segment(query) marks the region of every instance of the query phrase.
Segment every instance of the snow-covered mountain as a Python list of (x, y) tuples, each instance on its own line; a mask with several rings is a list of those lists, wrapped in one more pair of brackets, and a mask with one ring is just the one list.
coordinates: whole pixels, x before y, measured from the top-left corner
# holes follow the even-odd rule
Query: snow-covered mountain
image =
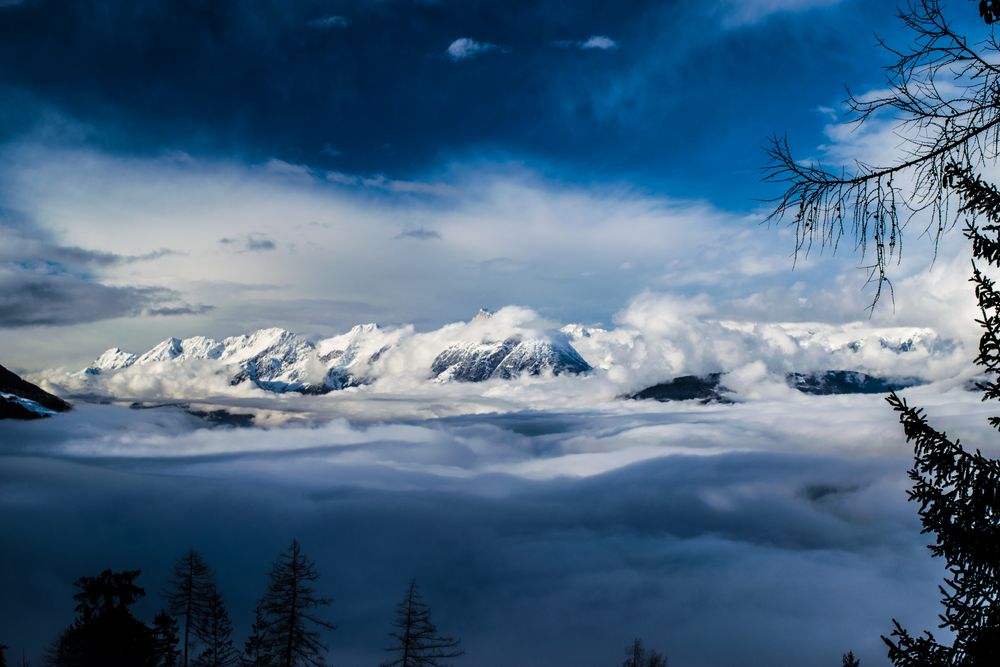
[(136, 375), (161, 375), (182, 368), (206, 367), (225, 377), (231, 386), (251, 385), (277, 393), (291, 392), (318, 394), (371, 383), (394, 371), (386, 358), (399, 353), (400, 343), (432, 345), (440, 338), (445, 349), (434, 350), (433, 362), (423, 371), (424, 377), (444, 381), (476, 382), (491, 379), (511, 379), (524, 375), (583, 373), (592, 368), (570, 344), (566, 336), (556, 331), (528, 334), (519, 330), (497, 340), (478, 330), (492, 314), (482, 310), (471, 322), (454, 328), (451, 341), (448, 334), (418, 341), (412, 326), (384, 328), (374, 324), (357, 325), (346, 333), (314, 342), (278, 327), (218, 340), (199, 336), (185, 339), (168, 338), (142, 354), (134, 354), (115, 348), (107, 350), (81, 373), (98, 384), (112, 376), (126, 372)]
[(964, 350), (927, 328), (881, 328), (860, 324), (759, 324), (694, 318), (685, 320), (624, 318), (614, 329), (570, 324), (561, 328), (526, 308), (508, 307), (494, 313), (484, 310), (468, 321), (449, 324), (431, 332), (416, 332), (413, 326), (382, 327), (375, 324), (361, 324), (342, 334), (316, 341), (277, 327), (217, 340), (201, 336), (166, 339), (148, 351), (138, 354), (111, 347), (82, 372), (41, 376), (65, 392), (148, 398), (189, 398), (258, 389), (278, 393), (322, 394), (354, 387), (371, 386), (371, 391), (415, 391), (431, 380), (434, 384), (500, 382), (521, 377), (564, 378), (575, 376), (591, 377), (589, 387), (607, 396), (629, 396), (662, 385), (654, 394), (671, 394), (688, 388), (669, 385), (678, 377), (710, 378), (756, 364), (768, 373), (807, 393), (874, 390), (901, 377), (908, 383), (952, 377), (969, 365)]
[(499, 341), (488, 341), (457, 344), (446, 349), (437, 356), (431, 366), (432, 374), (439, 379), (467, 382), (477, 382), (493, 379), (509, 379), (523, 375), (539, 375), (545, 373), (556, 375), (565, 373), (576, 374), (588, 372), (593, 369), (573, 347), (565, 336), (554, 336), (543, 338), (525, 339), (519, 336), (512, 336)]

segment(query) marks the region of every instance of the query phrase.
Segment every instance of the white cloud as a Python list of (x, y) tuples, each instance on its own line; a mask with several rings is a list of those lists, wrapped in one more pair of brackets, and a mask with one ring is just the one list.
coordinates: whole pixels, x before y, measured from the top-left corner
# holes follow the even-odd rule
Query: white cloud
[[(748, 654), (777, 667), (827, 663), (849, 647), (865, 661), (885, 659), (878, 636), (894, 617), (914, 628), (935, 627), (941, 564), (929, 557), (914, 508), (903, 491), (912, 456), (888, 407), (869, 397), (818, 397), (795, 403), (765, 399), (746, 406), (670, 406), (622, 402), (614, 408), (512, 413), (407, 421), (398, 401), (364, 399), (344, 394), (336, 410), (351, 416), (265, 429), (208, 429), (178, 408), (141, 410), (86, 404), (44, 423), (5, 424), (0, 446), (0, 521), (19, 546), (0, 552), (0, 588), (17, 594), (0, 597), (0, 610), (20, 647), (39, 656), (67, 619), (73, 580), (115, 563), (140, 569), (150, 600), (141, 615), (155, 610), (173, 558), (194, 546), (215, 566), (238, 636), (246, 635), (269, 563), (293, 536), (320, 566), (319, 591), (336, 599), (331, 619), (352, 628), (330, 641), (333, 664), (371, 664), (379, 659), (400, 588), (417, 575), (440, 627), (459, 636), (478, 666), (614, 663), (631, 636), (639, 634), (682, 664), (737, 664)], [(976, 443), (996, 440), (985, 418), (993, 411), (968, 392), (914, 396), (941, 426)], [(435, 396), (411, 396), (427, 415), (445, 403)], [(282, 406), (297, 412), (313, 402), (300, 396)], [(478, 406), (485, 413), (504, 403), (498, 397)], [(86, 539), (100, 525), (101, 540)]]
[(593, 35), (581, 43), (580, 48), (584, 49), (605, 50), (610, 50), (619, 47), (616, 41), (606, 36), (598, 35)]
[[(125, 262), (102, 267), (105, 282), (120, 285), (169, 285), (184, 303), (216, 305), (215, 310), (173, 319), (139, 318), (63, 328), (0, 331), (5, 363), (30, 368), (84, 364), (112, 343), (144, 350), (167, 336), (209, 335), (215, 339), (273, 325), (321, 337), (376, 319), (385, 324), (414, 322), (424, 330), (469, 317), (480, 308), (519, 302), (564, 322), (606, 322), (630, 299), (647, 288), (685, 298), (702, 292), (719, 310), (738, 320), (849, 322), (865, 316), (871, 293), (860, 290), (865, 278), (848, 252), (836, 257), (814, 255), (793, 271), (789, 230), (759, 228), (756, 217), (732, 215), (703, 202), (654, 197), (622, 186), (576, 187), (549, 181), (530, 171), (495, 167), (486, 170), (457, 164), (424, 180), (407, 180), (319, 171), (275, 159), (257, 166), (205, 160), (118, 159), (90, 151), (53, 151), (21, 146), (4, 149), (0, 180), (9, 194), (7, 206), (26, 212), (61, 247), (84, 247), (126, 258), (169, 246), (174, 252), (150, 262)], [(889, 302), (876, 315), (879, 326), (932, 326), (955, 338), (960, 321), (973, 331), (961, 268), (968, 251), (955, 233), (940, 253), (937, 272), (922, 280), (928, 290), (900, 290), (895, 314)], [(927, 262), (915, 242), (909, 244), (914, 259), (897, 267), (899, 281), (926, 274)], [(430, 243), (399, 242), (400, 230), (431, 230), (441, 237)], [(257, 253), (235, 253), (218, 239), (242, 239), (241, 249), (268, 250), (265, 266)], [(954, 266), (962, 281), (947, 273)]]
[(496, 51), (505, 53), (508, 49), (499, 45), (487, 42), (478, 41), (474, 39), (466, 37), (455, 39), (446, 50), (447, 55), (455, 62), (467, 59), (486, 53)]
[(577, 48), (587, 50), (612, 50), (618, 48), (618, 43), (609, 37), (601, 35), (593, 35), (584, 40), (559, 40), (554, 42), (554, 45), (565, 48)]

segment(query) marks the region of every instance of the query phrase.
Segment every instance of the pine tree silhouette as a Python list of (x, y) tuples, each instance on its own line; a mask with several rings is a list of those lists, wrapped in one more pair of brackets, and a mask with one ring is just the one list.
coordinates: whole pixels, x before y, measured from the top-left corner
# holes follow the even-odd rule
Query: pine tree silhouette
[(178, 635), (179, 629), (176, 620), (165, 611), (161, 610), (154, 619), (152, 628), (153, 632), (153, 641), (156, 667), (177, 667), (178, 659), (180, 655), (178, 648), (179, 639)]
[(391, 660), (382, 663), (382, 667), (439, 667), (445, 665), (444, 661), (464, 655), (464, 651), (459, 649), (459, 640), (440, 634), (431, 620), (429, 608), (423, 602), (414, 579), (409, 585), (405, 596), (397, 606), (395, 630), (388, 635), (395, 640), (394, 645), (385, 651), (397, 654)]
[(209, 600), (215, 589), (213, 573), (200, 554), (192, 549), (175, 562), (169, 587), (164, 593), (171, 615), (183, 621), (182, 652), (182, 666), (188, 667), (194, 639), (204, 632)]
[(648, 650), (644, 647), (640, 638), (635, 638), (631, 644), (626, 649), (626, 658), (620, 667), (667, 667), (668, 663), (664, 656), (655, 651)]
[(6, 652), (10, 647), (4, 644), (0, 644), (0, 667), (8, 667), (6, 657)]
[(81, 591), (75, 595), (77, 618), (57, 639), (52, 660), (55, 667), (152, 667), (155, 663), (153, 631), (132, 615), (128, 607), (145, 595), (145, 591), (134, 583), (141, 571), (114, 572), (106, 570), (96, 577), (81, 577), (74, 584)]
[(852, 651), (847, 652), (849, 653), (843, 655), (842, 660), (842, 667), (860, 667), (860, 661), (856, 659)]
[(267, 590), (260, 602), (263, 621), (260, 655), (266, 665), (274, 665), (278, 667), (322, 667), (325, 663), (323, 657), (326, 647), (320, 642), (321, 630), (333, 630), (335, 626), (316, 615), (317, 610), (333, 603), (330, 599), (319, 596), (313, 586), (319, 577), (314, 564), (303, 554), (298, 540), (293, 540), (287, 551), (281, 555), (273, 565)]
[(255, 620), (248, 638), (245, 643), (242, 663), (246, 667), (267, 667), (269, 663), (264, 650), (264, 640), (265, 624), (262, 610), (259, 603), (255, 610)]
[[(929, 548), (935, 557), (944, 557), (949, 573), (941, 590), (943, 609), (940, 626), (953, 635), (951, 643), (940, 643), (930, 631), (914, 637), (895, 620), (891, 639), (883, 637), (889, 648), (889, 657), (897, 667), (925, 667), (946, 666), (981, 667), (997, 665), (1000, 654), (1000, 461), (967, 450), (956, 440), (930, 426), (922, 410), (913, 408), (894, 393), (887, 400), (898, 413), (908, 442), (914, 442), (914, 467), (908, 472), (913, 484), (908, 498), (918, 503), (925, 534), (934, 533), (935, 541)], [(982, 319), (978, 321), (983, 330), (976, 362), (985, 369), (988, 380), (979, 384), (984, 400), (1000, 399), (1000, 384), (995, 380), (1000, 372), (1000, 296), (993, 280), (983, 273), (978, 261), (1000, 268), (1000, 191), (975, 175), (969, 167), (949, 166), (947, 183), (961, 194), (964, 214), (986, 217), (989, 223), (981, 228), (970, 221), (965, 233), (973, 242), (973, 279)], [(995, 427), (1000, 429), (1000, 416), (988, 420)]]
[(240, 658), (232, 639), (232, 624), (220, 593), (216, 589), (209, 597), (203, 633), (198, 636), (206, 648), (194, 661), (195, 667), (232, 667), (240, 664)]

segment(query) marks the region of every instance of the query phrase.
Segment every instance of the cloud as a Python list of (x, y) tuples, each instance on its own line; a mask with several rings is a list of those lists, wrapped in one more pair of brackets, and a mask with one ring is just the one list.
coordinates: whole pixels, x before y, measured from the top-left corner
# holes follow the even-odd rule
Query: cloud
[(580, 44), (580, 48), (587, 50), (610, 50), (618, 47), (618, 43), (614, 40), (606, 36), (596, 35), (591, 36)]
[(618, 43), (614, 40), (606, 36), (600, 35), (593, 35), (585, 40), (559, 40), (553, 43), (557, 46), (564, 48), (576, 48), (586, 50), (600, 50), (604, 51), (618, 49)]
[(0, 269), (0, 328), (19, 328), (37, 326), (62, 326), (93, 322), (122, 317), (135, 317), (139, 315), (164, 315), (195, 314), (207, 312), (211, 306), (191, 306), (180, 301), (180, 296), (176, 291), (155, 287), (133, 287), (109, 285), (68, 274), (62, 274), (34, 277), (30, 274)]
[(730, 28), (748, 26), (758, 23), (775, 14), (790, 12), (796, 12), (839, 4), (843, 0), (728, 0), (720, 6), (723, 13), (723, 25)]
[(237, 253), (274, 251), (277, 247), (277, 242), (271, 238), (260, 234), (249, 234), (241, 237), (225, 237), (219, 240), (219, 244), (235, 247)]
[(394, 238), (399, 239), (433, 240), (441, 240), (441, 233), (433, 229), (419, 227), (403, 230)]
[(487, 42), (483, 42), (467, 37), (463, 37), (455, 40), (450, 44), (446, 50), (447, 56), (456, 62), (467, 59), (486, 53), (495, 51), (500, 52), (506, 52), (508, 49), (499, 45)]
[(367, 188), (395, 193), (421, 195), (444, 196), (453, 196), (459, 193), (453, 185), (447, 183), (392, 179), (380, 174), (366, 176), (335, 171), (327, 171), (324, 179), (331, 183), (346, 186)]
[(204, 308), (208, 306), (189, 306), (178, 291), (153, 285), (135, 286), (117, 284), (98, 274), (111, 270), (131, 267), (179, 255), (176, 251), (164, 248), (136, 254), (125, 254), (61, 244), (49, 233), (33, 222), (29, 216), (9, 209), (0, 211), (0, 231), (6, 240), (0, 250), (0, 328), (19, 328), (35, 326), (64, 326), (146, 314), (166, 314), (173, 310)]
[(345, 16), (339, 15), (328, 15), (317, 19), (311, 20), (306, 24), (310, 27), (320, 29), (345, 29), (351, 25), (350, 19)]
[(214, 310), (215, 306), (205, 304), (195, 305), (190, 305), (184, 304), (182, 305), (155, 307), (146, 309), (144, 313), (153, 316), (173, 316), (196, 315), (202, 315)]
[[(382, 323), (411, 323), (426, 331), (470, 316), (484, 305), (524, 304), (560, 322), (604, 323), (644, 289), (685, 299), (703, 294), (734, 319), (749, 321), (818, 321), (836, 325), (866, 317), (867, 294), (853, 256), (814, 255), (793, 265), (790, 252), (795, 242), (787, 229), (761, 230), (756, 216), (734, 214), (702, 201), (657, 196), (620, 184), (573, 185), (518, 166), (455, 163), (418, 181), (300, 169), (202, 159), (193, 164), (118, 157), (98, 152), (32, 149), (11, 146), (1, 151), (0, 183), (11, 205), (47, 226), (7, 232), (0, 256), (16, 272), (67, 274), (111, 286), (171, 287), (185, 304), (213, 304), (216, 309), (174, 331), (163, 331), (161, 322), (136, 318), (126, 326), (93, 327), (86, 334), (97, 352), (109, 345), (131, 343), (144, 350), (168, 335), (223, 337), (270, 325), (327, 337), (366, 320), (357, 309), (328, 308), (318, 301), (374, 303)], [(929, 326), (952, 336), (967, 312), (960, 281), (927, 280), (921, 306), (876, 312), (879, 326)], [(70, 362), (75, 349), (77, 368), (90, 361), (94, 351), (79, 349), (79, 333), (49, 331), (27, 337), (0, 336), (0, 346), (23, 367), (39, 368)], [(268, 254), (266, 282), (277, 287), (267, 293), (228, 289), (221, 298), (218, 284), (260, 283), (260, 254)], [(432, 243), (385, 243), (407, 230), (437, 231)], [(967, 257), (967, 249), (960, 244), (943, 246), (937, 263), (944, 269), (953, 257)], [(899, 280), (926, 272), (925, 261), (897, 266)]]
[[(336, 599), (329, 616), (341, 627), (331, 640), (330, 663), (368, 665), (380, 659), (393, 608), (409, 578), (417, 576), (440, 628), (458, 636), (476, 665), (614, 664), (631, 636), (640, 635), (681, 664), (737, 664), (749, 654), (776, 667), (826, 664), (849, 647), (866, 662), (885, 659), (878, 633), (888, 631), (893, 617), (912, 627), (935, 627), (941, 564), (928, 556), (915, 509), (904, 495), (912, 455), (889, 409), (868, 397), (811, 398), (791, 408), (780, 400), (724, 407), (619, 404), (598, 409), (496, 412), (493, 404), (467, 407), (492, 412), (413, 421), (393, 414), (402, 404), (343, 395), (286, 401), (292, 412), (325, 402), (330, 413), (363, 409), (351, 422), (338, 418), (260, 429), (211, 429), (178, 407), (142, 410), (81, 403), (68, 415), (36, 424), (5, 424), (0, 447), (0, 529), (18, 537), (0, 555), (0, 615), (10, 620), (7, 629), (29, 656), (42, 653), (55, 631), (71, 621), (72, 580), (115, 563), (144, 570), (140, 582), (150, 594), (136, 609), (146, 619), (157, 611), (173, 559), (193, 545), (215, 566), (238, 636), (246, 636), (269, 564), (293, 536), (320, 566), (319, 591)], [(962, 436), (990, 437), (987, 407), (967, 392), (918, 399), (934, 414), (951, 414), (945, 425), (962, 424)], [(412, 400), (433, 412), (437, 398), (413, 396)]]

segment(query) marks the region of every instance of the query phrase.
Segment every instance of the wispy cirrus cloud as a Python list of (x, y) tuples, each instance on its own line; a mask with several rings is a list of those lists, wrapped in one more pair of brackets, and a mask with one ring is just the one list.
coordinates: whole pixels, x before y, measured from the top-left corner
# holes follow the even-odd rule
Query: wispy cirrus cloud
[(263, 252), (272, 251), (277, 248), (277, 242), (273, 239), (265, 235), (259, 234), (248, 234), (240, 237), (224, 237), (219, 240), (220, 244), (234, 248), (236, 252), (240, 253), (253, 252)]
[(429, 240), (436, 240), (441, 239), (441, 233), (435, 230), (421, 227), (402, 230), (395, 238), (400, 239)]
[(820, 7), (836, 5), (843, 0), (731, 0), (722, 6), (722, 22), (725, 27), (732, 28), (756, 24), (772, 15), (780, 13), (801, 11)]
[(584, 50), (598, 50), (605, 51), (617, 49), (619, 45), (617, 41), (605, 35), (592, 35), (584, 40), (560, 40), (555, 42), (555, 45), (564, 48), (578, 48)]
[(503, 53), (509, 51), (508, 48), (497, 44), (483, 41), (479, 41), (468, 37), (463, 37), (455, 40), (447, 47), (446, 52), (448, 56), (452, 61), (456, 62), (472, 58), (490, 52), (498, 52)]
[(328, 15), (308, 21), (306, 25), (312, 28), (327, 30), (338, 29), (344, 29), (350, 26), (350, 19), (345, 16), (339, 15)]

